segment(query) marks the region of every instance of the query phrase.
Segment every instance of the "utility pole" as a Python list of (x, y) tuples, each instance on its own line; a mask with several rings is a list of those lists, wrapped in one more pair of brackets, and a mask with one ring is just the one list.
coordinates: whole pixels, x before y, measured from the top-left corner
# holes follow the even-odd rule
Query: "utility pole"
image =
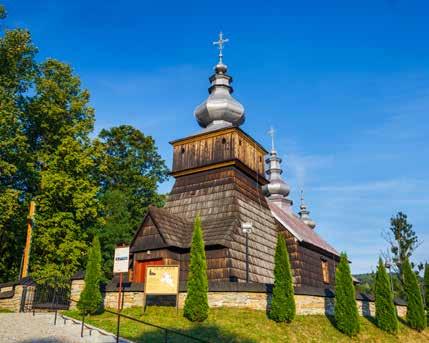
[(29, 261), (31, 245), (32, 232), (34, 224), (35, 205), (35, 201), (31, 201), (29, 207), (29, 214), (27, 218), (27, 233), (26, 242), (24, 250), (22, 267), (20, 277), (21, 279), (27, 276), (28, 276)]

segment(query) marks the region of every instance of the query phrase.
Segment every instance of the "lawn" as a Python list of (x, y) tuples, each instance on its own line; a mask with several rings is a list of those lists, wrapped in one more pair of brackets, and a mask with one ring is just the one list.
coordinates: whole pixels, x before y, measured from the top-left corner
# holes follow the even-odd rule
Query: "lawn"
[(8, 310), (10, 309), (2, 308), (0, 306), (0, 313), (11, 313), (14, 311)]
[[(161, 307), (149, 307), (144, 315), (141, 308), (124, 309), (124, 314), (155, 324), (172, 329), (213, 342), (243, 342), (247, 343), (266, 342), (403, 342), (411, 343), (416, 342), (429, 342), (429, 329), (421, 333), (415, 331), (400, 322), (400, 330), (397, 336), (390, 335), (378, 329), (373, 323), (371, 319), (361, 318), (361, 332), (356, 338), (351, 339), (340, 333), (326, 316), (299, 316), (290, 324), (278, 323), (268, 320), (264, 311), (225, 308), (211, 309), (209, 319), (201, 324), (192, 323), (182, 317), (182, 312), (176, 313), (175, 308)], [(163, 332), (157, 329), (125, 319), (121, 318), (121, 336), (137, 342), (164, 342)], [(111, 332), (116, 332), (116, 316), (105, 312), (104, 314), (91, 316), (86, 319), (88, 323)], [(168, 342), (190, 342), (190, 340), (172, 335)], [(80, 319), (80, 316), (77, 311), (66, 311), (64, 314)]]

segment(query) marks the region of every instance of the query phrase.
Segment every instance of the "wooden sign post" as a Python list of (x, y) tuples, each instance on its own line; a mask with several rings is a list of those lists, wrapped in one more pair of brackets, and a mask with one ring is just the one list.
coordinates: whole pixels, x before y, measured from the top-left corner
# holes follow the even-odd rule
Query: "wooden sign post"
[(146, 270), (146, 274), (144, 286), (144, 311), (145, 313), (147, 302), (147, 295), (176, 295), (176, 309), (178, 312), (179, 292), (179, 265), (158, 265), (156, 266), (147, 266)]
[(29, 263), (30, 251), (31, 247), (32, 231), (34, 222), (35, 206), (35, 202), (31, 200), (29, 207), (29, 214), (27, 218), (27, 234), (26, 241), (22, 263), (21, 273), (20, 277), (21, 279), (27, 276), (28, 275)]

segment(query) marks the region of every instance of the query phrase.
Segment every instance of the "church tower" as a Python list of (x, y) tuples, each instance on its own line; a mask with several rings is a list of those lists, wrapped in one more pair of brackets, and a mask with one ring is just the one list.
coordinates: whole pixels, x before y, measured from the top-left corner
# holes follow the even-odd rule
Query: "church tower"
[[(151, 207), (148, 215), (133, 240), (131, 248), (137, 273), (139, 263), (154, 257), (162, 258), (164, 263), (180, 263), (181, 281), (186, 280), (187, 276), (193, 220), (197, 214), (201, 215), (206, 251), (209, 281), (221, 281), (244, 282), (248, 273), (250, 282), (273, 283), (274, 256), (277, 234), (277, 227), (261, 188), (268, 183), (264, 170), (264, 158), (268, 153), (258, 142), (240, 128), (245, 119), (244, 107), (232, 97), (232, 77), (228, 75), (228, 67), (223, 63), (222, 46), (227, 40), (220, 33), (219, 41), (215, 42), (219, 47), (219, 61), (214, 69), (214, 73), (210, 78), (209, 96), (203, 103), (196, 107), (194, 114), (198, 124), (203, 128), (200, 132), (171, 142), (173, 149), (173, 163), (171, 175), (175, 178), (175, 183), (164, 208), (160, 209)], [(251, 233), (245, 234), (242, 229), (243, 223), (252, 227)]]

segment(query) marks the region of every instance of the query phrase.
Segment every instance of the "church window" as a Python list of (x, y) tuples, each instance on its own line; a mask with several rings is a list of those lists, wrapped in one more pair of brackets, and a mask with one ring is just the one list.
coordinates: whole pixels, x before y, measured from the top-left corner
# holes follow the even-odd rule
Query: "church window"
[(222, 140), (222, 144), (226, 144), (226, 139), (224, 137)]
[(185, 148), (182, 147), (181, 152), (183, 155), (185, 152)]
[(330, 280), (329, 279), (329, 265), (327, 260), (322, 260), (321, 263), (322, 268), (323, 282), (327, 284), (329, 284)]

